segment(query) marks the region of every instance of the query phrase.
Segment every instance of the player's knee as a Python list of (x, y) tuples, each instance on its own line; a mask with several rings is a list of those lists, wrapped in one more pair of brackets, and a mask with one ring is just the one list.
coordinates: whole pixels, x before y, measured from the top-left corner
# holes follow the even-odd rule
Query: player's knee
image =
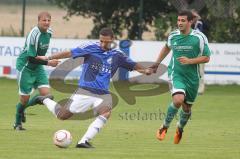
[(184, 98), (176, 98), (173, 100), (173, 104), (177, 107), (179, 107), (177, 108), (181, 107), (184, 101)]
[(28, 101), (21, 101), (21, 103), (23, 106), (27, 105)]
[(26, 105), (28, 103), (29, 99), (29, 97), (21, 97), (20, 100), (22, 105)]
[(98, 107), (96, 110), (98, 115), (101, 115), (105, 117), (105, 118), (109, 118), (111, 114), (111, 107), (107, 106), (100, 106), (102, 107)]
[(47, 87), (41, 87), (43, 88), (39, 88), (39, 92), (41, 96), (45, 96), (49, 94), (50, 94), (50, 89)]
[(173, 103), (177, 108), (181, 107), (184, 103), (185, 96), (182, 94), (177, 94), (173, 96)]

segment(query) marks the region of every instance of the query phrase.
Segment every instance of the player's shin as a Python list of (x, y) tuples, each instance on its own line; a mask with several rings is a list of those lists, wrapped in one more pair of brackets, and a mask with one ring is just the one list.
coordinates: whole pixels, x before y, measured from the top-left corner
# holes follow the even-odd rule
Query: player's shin
[(24, 110), (24, 106), (20, 103), (19, 102), (16, 106), (16, 118), (15, 125), (21, 125), (22, 115), (22, 114)]
[(108, 119), (103, 116), (101, 115), (97, 117), (91, 124), (88, 128), (87, 132), (86, 132), (82, 138), (78, 143), (78, 144), (85, 143), (87, 140), (87, 142), (94, 138), (94, 136), (96, 136), (99, 132), (102, 127), (103, 127), (107, 120)]
[(182, 129), (184, 128), (191, 116), (191, 112), (184, 112), (183, 109), (181, 109), (180, 114), (180, 119), (178, 123), (178, 127)]
[(36, 98), (40, 95), (38, 94), (35, 95), (29, 99), (29, 100), (24, 109), (29, 108), (27, 107), (31, 106), (38, 104), (36, 102)]
[(178, 111), (178, 108), (175, 106), (174, 105), (172, 102), (168, 107), (167, 113), (165, 118), (163, 126), (164, 124), (165, 127), (169, 127), (170, 125), (170, 124)]

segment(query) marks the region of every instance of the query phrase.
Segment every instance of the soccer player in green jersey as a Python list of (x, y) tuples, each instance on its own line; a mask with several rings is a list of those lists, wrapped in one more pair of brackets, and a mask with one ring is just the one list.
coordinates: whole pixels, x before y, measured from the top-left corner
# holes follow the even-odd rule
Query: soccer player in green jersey
[(38, 94), (30, 98), (30, 95), (34, 89), (38, 88), (40, 95), (49, 95), (49, 84), (47, 76), (45, 71), (43, 65), (46, 65), (54, 67), (58, 64), (58, 60), (50, 60), (46, 61), (37, 57), (40, 56), (45, 56), (46, 53), (49, 46), (50, 39), (52, 35), (52, 30), (50, 29), (51, 15), (46, 12), (41, 12), (38, 16), (38, 25), (33, 28), (27, 36), (26, 39), (24, 48), (17, 59), (16, 66), (18, 73), (18, 85), (20, 98), (20, 102), (16, 106), (16, 120), (14, 126), (14, 130), (26, 130), (22, 126), (22, 122), (25, 122), (24, 110), (28, 107), (37, 104), (35, 100)]
[(157, 132), (157, 137), (159, 140), (163, 140), (166, 134), (172, 120), (177, 113), (179, 108), (181, 107), (179, 120), (177, 124), (177, 128), (174, 139), (174, 143), (177, 144), (180, 142), (183, 133), (183, 129), (187, 123), (191, 115), (191, 108), (194, 102), (198, 92), (199, 81), (200, 77), (199, 72), (199, 64), (209, 62), (210, 58), (210, 51), (208, 45), (208, 40), (204, 34), (197, 30), (192, 30), (191, 26), (193, 18), (191, 11), (186, 10), (179, 13), (177, 21), (178, 29), (170, 33), (168, 38), (167, 43), (162, 49), (156, 62), (156, 63), (151, 66), (156, 73), (158, 66), (169, 53), (172, 49), (172, 55), (170, 63), (168, 67), (168, 75), (171, 84), (171, 88), (172, 102), (169, 104), (166, 116), (164, 120), (163, 124)]

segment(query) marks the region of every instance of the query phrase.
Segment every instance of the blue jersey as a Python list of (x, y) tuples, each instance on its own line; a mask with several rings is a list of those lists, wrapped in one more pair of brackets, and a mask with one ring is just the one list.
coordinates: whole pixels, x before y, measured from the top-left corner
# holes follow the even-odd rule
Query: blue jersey
[(78, 85), (82, 88), (90, 91), (97, 94), (108, 94), (109, 92), (109, 86), (111, 77), (113, 76), (119, 67), (121, 67), (125, 68), (129, 70), (133, 70), (133, 68), (137, 64), (124, 54), (121, 50), (117, 49), (112, 49), (107, 51), (103, 50), (100, 46), (100, 42), (88, 42), (76, 48), (72, 49), (71, 48), (72, 57), (75, 58), (80, 57), (84, 57), (84, 62), (82, 68), (82, 73), (80, 77)]

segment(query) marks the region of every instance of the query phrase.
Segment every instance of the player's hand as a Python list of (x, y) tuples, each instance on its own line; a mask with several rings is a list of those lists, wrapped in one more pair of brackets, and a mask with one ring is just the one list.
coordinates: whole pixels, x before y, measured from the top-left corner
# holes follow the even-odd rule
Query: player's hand
[(154, 63), (153, 65), (148, 68), (152, 69), (152, 72), (155, 73), (156, 73), (159, 65), (159, 63)]
[(46, 56), (38, 56), (36, 57), (35, 58), (35, 59), (44, 60), (48, 60), (48, 57)]
[(151, 68), (147, 68), (147, 70), (146, 68), (144, 72), (145, 74), (146, 75), (151, 75), (153, 73), (153, 69)]
[(55, 59), (51, 60), (48, 61), (48, 66), (56, 67), (58, 65), (59, 61)]
[(184, 56), (178, 58), (177, 59), (180, 63), (184, 65), (187, 64), (191, 64), (191, 59), (188, 58)]

